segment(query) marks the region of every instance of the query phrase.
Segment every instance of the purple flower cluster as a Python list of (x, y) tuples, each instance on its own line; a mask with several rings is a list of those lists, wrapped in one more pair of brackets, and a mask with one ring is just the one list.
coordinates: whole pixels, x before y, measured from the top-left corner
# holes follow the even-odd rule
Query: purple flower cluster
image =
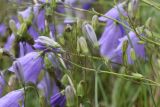
[[(66, 97), (63, 91), (62, 86), (60, 87), (57, 82), (62, 77), (61, 72), (62, 68), (61, 65), (65, 66), (65, 64), (61, 58), (60, 60), (57, 56), (61, 57), (62, 48), (55, 40), (55, 29), (57, 34), (62, 34), (64, 30), (64, 25), (69, 23), (70, 24), (75, 22), (76, 17), (80, 16), (84, 18), (83, 13), (78, 13), (71, 9), (67, 9), (64, 5), (86, 9), (89, 9), (91, 5), (95, 0), (80, 0), (80, 2), (77, 0), (67, 0), (63, 3), (58, 1), (55, 11), (61, 14), (65, 14), (64, 22), (60, 22), (56, 27), (53, 22), (46, 19), (49, 17), (47, 11), (48, 12), (47, 7), (49, 3), (54, 2), (50, 0), (39, 0), (34, 6), (30, 6), (23, 10), (18, 11), (18, 16), (13, 16), (9, 22), (9, 28), (12, 32), (10, 36), (8, 36), (5, 44), (4, 45), (5, 50), (11, 53), (16, 59), (8, 70), (10, 71), (23, 86), (30, 83), (34, 84), (38, 89), (42, 91), (46, 99), (48, 104), (54, 107), (60, 106), (61, 107), (65, 107), (66, 103)], [(25, 89), (16, 90), (18, 89), (13, 88), (13, 90), (7, 94), (0, 98), (0, 107), (17, 107), (24, 106), (24, 93)], [(7, 26), (1, 22), (0, 27), (0, 36), (2, 37), (6, 34)], [(5, 82), (3, 76), (0, 76), (0, 95), (3, 95), (3, 90), (5, 86)], [(19, 4), (21, 4), (23, 0), (18, 0)], [(50, 73), (55, 75), (54, 79), (50, 74)], [(30, 87), (26, 86), (26, 90)], [(40, 36), (44, 34), (46, 36)], [(42, 76), (40, 75), (45, 74)]]
[[(128, 29), (125, 29), (125, 27), (119, 23), (114, 21), (115, 20), (116, 20), (123, 23), (123, 18), (127, 17), (127, 12), (124, 10), (123, 5), (124, 4), (119, 4), (117, 5), (106, 13), (104, 16), (99, 17), (99, 20), (103, 22), (106, 22), (106, 26), (103, 33), (102, 34), (101, 38), (99, 39), (100, 51), (101, 55), (108, 58), (109, 59), (114, 62), (119, 63), (123, 63), (122, 58), (123, 55), (122, 50), (123, 44), (126, 39), (129, 42), (128, 47), (126, 52), (128, 57), (128, 62), (129, 64), (133, 63), (132, 59), (130, 54), (131, 48), (135, 51), (137, 57), (142, 58), (146, 57), (145, 56), (145, 52), (144, 45), (142, 45), (138, 44), (139, 39), (135, 33), (136, 32), (130, 31), (128, 35), (127, 33)], [(129, 27), (129, 26), (125, 21), (124, 25)]]
[[(85, 9), (89, 9), (91, 5), (95, 0), (67, 0), (63, 3), (59, 2), (56, 5), (56, 12), (65, 14), (64, 20), (56, 25), (56, 27), (52, 20), (46, 20), (50, 18), (48, 11), (49, 11), (47, 6), (54, 1), (48, 0), (39, 0), (39, 2), (33, 6), (30, 6), (23, 11), (19, 11), (17, 16), (12, 17), (9, 24), (9, 27), (12, 32), (10, 36), (9, 35), (5, 44), (4, 45), (4, 49), (14, 55), (15, 59), (12, 64), (8, 69), (12, 75), (14, 75), (19, 83), (22, 83), (22, 87), (26, 85), (26, 89), (30, 88), (29, 83), (34, 84), (38, 90), (42, 91), (41, 95), (45, 97), (46, 103), (52, 107), (58, 107), (73, 106), (76, 92), (73, 86), (73, 84), (69, 77), (67, 77), (68, 83), (64, 84), (60, 81), (62, 76), (62, 70), (68, 73), (68, 69), (65, 64), (66, 64), (62, 57), (63, 50), (61, 45), (57, 41), (55, 33), (62, 34), (65, 29), (63, 28), (65, 24), (72, 24), (76, 22), (75, 18), (85, 18), (83, 13), (74, 11), (70, 8), (65, 8), (65, 5), (73, 7), (77, 7)], [(134, 62), (130, 53), (132, 49), (136, 52), (136, 57), (144, 58), (145, 54), (145, 50), (144, 45), (138, 44), (139, 39), (134, 31), (130, 31), (128, 34), (123, 25), (114, 21), (116, 20), (123, 23), (123, 19), (120, 17), (126, 17), (127, 13), (123, 7), (123, 4), (119, 4), (107, 12), (104, 16), (100, 17), (99, 16), (99, 20), (106, 23), (106, 25), (101, 37), (98, 42), (96, 34), (93, 27), (88, 23), (84, 23), (82, 26), (82, 32), (86, 38), (81, 37), (78, 42), (84, 42), (79, 44), (81, 49), (85, 54), (89, 54), (88, 44), (85, 39), (89, 40), (89, 46), (93, 47), (93, 48), (98, 50), (100, 45), (100, 51), (101, 55), (108, 58), (114, 62), (123, 63), (123, 52), (122, 48), (125, 41), (129, 41), (126, 51), (128, 59), (129, 64), (135, 63)], [(15, 90), (12, 90), (7, 94), (0, 98), (0, 107), (17, 107), (24, 106), (25, 96), (25, 90), (21, 89), (17, 90), (15, 87)], [(2, 75), (0, 77), (0, 96), (3, 95), (3, 90), (6, 84), (4, 79)], [(7, 27), (2, 23), (0, 26), (0, 36), (5, 34)], [(125, 23), (124, 24), (129, 27), (129, 24)]]

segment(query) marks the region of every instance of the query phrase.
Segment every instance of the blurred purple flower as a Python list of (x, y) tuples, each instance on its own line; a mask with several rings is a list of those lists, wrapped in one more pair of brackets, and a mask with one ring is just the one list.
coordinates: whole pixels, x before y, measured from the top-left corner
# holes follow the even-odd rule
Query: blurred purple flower
[(61, 107), (65, 107), (66, 102), (66, 98), (63, 94), (59, 92), (59, 93), (56, 94), (52, 96), (50, 101), (51, 105), (51, 107), (59, 107), (57, 106)]
[[(42, 69), (43, 65), (43, 59), (38, 52), (31, 52), (22, 57), (17, 59), (17, 61), (19, 61), (22, 67), (22, 71), (20, 72), (23, 72), (24, 80), (26, 83), (29, 82), (36, 83), (37, 79), (39, 74)], [(14, 64), (8, 69), (13, 72), (17, 72), (17, 71), (16, 67), (17, 68)]]
[(28, 19), (32, 11), (32, 7), (28, 7), (28, 8), (22, 11), (20, 11), (17, 13), (23, 17), (23, 19), (27, 20), (25, 19)]
[(31, 45), (26, 42), (19, 42), (19, 57), (25, 56), (26, 54), (33, 51), (33, 49)]
[(39, 13), (37, 17), (37, 26), (39, 30), (40, 31), (44, 31), (45, 29), (45, 10), (43, 8)]
[(5, 81), (2, 75), (0, 75), (0, 98), (3, 92), (3, 89), (5, 85)]
[(39, 34), (31, 25), (28, 30), (28, 33), (32, 36), (34, 40), (38, 38)]
[(8, 51), (10, 51), (13, 45), (13, 43), (15, 39), (15, 36), (12, 32), (11, 36), (9, 36), (5, 45), (4, 44), (4, 48)]
[[(134, 32), (130, 31), (129, 34), (128, 34), (131, 41), (131, 43), (128, 43), (128, 47), (126, 52), (128, 57), (128, 62), (129, 64), (133, 64), (133, 61), (132, 61), (130, 52), (132, 47), (131, 44), (132, 43), (134, 51), (135, 51), (136, 57), (143, 59), (145, 58), (145, 48), (143, 44), (140, 44), (138, 43), (139, 39)], [(122, 50), (123, 42), (129, 39), (128, 38), (127, 36), (122, 37), (124, 38), (119, 39), (120, 42), (118, 46), (115, 50), (115, 53), (117, 53), (117, 56), (115, 57), (121, 57), (121, 62), (122, 60)]]
[(7, 29), (5, 24), (1, 23), (0, 26), (0, 36), (4, 36)]
[(20, 102), (22, 101), (23, 103), (24, 97), (24, 91), (22, 89), (18, 90), (12, 91), (7, 94), (4, 96), (0, 98), (0, 107), (20, 107)]
[(121, 25), (114, 23), (108, 26), (106, 26), (105, 30), (102, 35), (100, 39), (99, 38), (100, 50), (101, 55), (109, 58), (109, 59), (113, 57), (114, 53), (114, 51), (118, 45), (119, 43), (119, 41), (118, 40), (125, 35), (125, 31)]
[[(107, 17), (108, 17), (118, 20), (120, 19), (120, 16), (127, 16), (127, 12), (123, 9), (123, 4), (119, 4), (117, 5), (106, 13), (104, 16), (99, 17), (99, 20), (103, 22), (107, 22), (108, 25), (112, 24), (114, 21), (112, 19), (106, 18)], [(105, 15), (106, 17), (104, 17)]]
[(46, 72), (45, 76), (43, 78), (39, 84), (38, 83), (38, 88), (42, 90), (43, 90), (44, 93), (46, 98), (48, 99), (46, 100), (49, 100), (51, 96), (52, 95), (59, 92), (59, 90), (55, 83), (53, 78), (51, 78), (49, 74)]

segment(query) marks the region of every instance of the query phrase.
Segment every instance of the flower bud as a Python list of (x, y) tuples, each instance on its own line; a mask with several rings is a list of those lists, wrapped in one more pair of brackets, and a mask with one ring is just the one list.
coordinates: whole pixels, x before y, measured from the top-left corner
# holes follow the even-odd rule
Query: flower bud
[(63, 67), (61, 68), (67, 69), (67, 68), (64, 61), (61, 57), (61, 54), (58, 54), (58, 59), (60, 63), (60, 65)]
[(149, 37), (152, 37), (153, 35), (153, 33), (147, 29), (144, 30), (145, 34)]
[(84, 95), (84, 82), (82, 80), (77, 86), (77, 96), (83, 97)]
[(22, 23), (19, 30), (18, 30), (17, 34), (20, 36), (22, 36), (27, 30), (27, 24), (26, 23)]
[(66, 86), (67, 85), (69, 84), (68, 79), (67, 73), (66, 75), (65, 73), (61, 80), (61, 83)]
[(128, 5), (128, 13), (130, 17), (134, 17), (137, 11), (139, 4), (139, 0), (131, 0), (131, 1)]
[(135, 61), (136, 59), (136, 54), (133, 48), (131, 48), (130, 51), (130, 55), (132, 60)]
[(34, 16), (33, 12), (31, 12), (27, 20), (26, 21), (27, 25), (31, 25), (33, 21)]
[(11, 19), (9, 22), (9, 26), (12, 31), (16, 36), (17, 33), (16, 22), (15, 21)]
[(135, 79), (142, 79), (143, 77), (143, 75), (138, 73), (132, 73), (132, 77), (133, 75)]
[(2, 57), (3, 53), (3, 49), (1, 47), (0, 49), (0, 60)]
[(71, 86), (67, 86), (65, 89), (65, 93), (66, 99), (67, 103), (66, 101), (67, 104), (65, 104), (69, 107), (74, 107), (75, 103), (75, 97), (73, 89)]
[(145, 23), (145, 24), (147, 28), (151, 28), (152, 24), (152, 19), (153, 21), (152, 17), (149, 17)]
[(47, 106), (47, 102), (45, 96), (41, 95), (40, 97), (40, 101), (41, 107), (46, 107)]
[(84, 22), (82, 26), (82, 29), (83, 33), (89, 42), (91, 46), (94, 46), (92, 47), (97, 48), (99, 46), (98, 43), (96, 34), (92, 26), (88, 23)]
[(49, 69), (52, 68), (52, 62), (49, 60), (48, 55), (49, 54), (45, 54), (44, 60), (45, 68)]
[(17, 82), (17, 80), (16, 75), (11, 75), (13, 76), (10, 76), (8, 83), (8, 84), (12, 91), (16, 86)]
[[(81, 36), (82, 37), (78, 38), (77, 43), (78, 44), (77, 47), (78, 45), (77, 49), (79, 48), (82, 53), (86, 54), (90, 53), (89, 52), (86, 40), (85, 38)], [(79, 51), (80, 50), (78, 50), (78, 51)]]
[(127, 65), (128, 59), (126, 52), (128, 47), (128, 40), (126, 40), (123, 42), (122, 51), (123, 55), (122, 53), (123, 57), (123, 62), (126, 66)]
[(95, 14), (92, 18), (92, 25), (94, 29), (96, 29), (98, 22), (98, 16), (96, 15)]
[(22, 22), (23, 24), (24, 20), (21, 14), (18, 14), (18, 19), (21, 24)]
[(49, 49), (50, 51), (50, 49), (57, 52), (64, 51), (60, 48), (62, 47), (55, 41), (54, 40), (49, 38), (50, 37), (43, 36), (39, 36), (41, 37), (37, 37), (39, 38), (35, 40), (35, 42), (34, 46), (36, 49), (43, 50)]
[(128, 47), (128, 40), (126, 40), (123, 42), (122, 51), (124, 53), (125, 53)]
[(138, 44), (145, 44), (145, 41), (138, 41)]

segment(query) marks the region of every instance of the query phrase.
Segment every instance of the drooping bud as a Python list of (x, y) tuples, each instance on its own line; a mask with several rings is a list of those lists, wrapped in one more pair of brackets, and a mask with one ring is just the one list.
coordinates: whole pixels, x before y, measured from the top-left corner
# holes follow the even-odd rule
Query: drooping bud
[(37, 37), (39, 38), (35, 40), (35, 42), (34, 46), (36, 49), (43, 50), (52, 50), (56, 52), (62, 52), (63, 51), (61, 47), (57, 42), (52, 39), (48, 38), (50, 37), (43, 36), (39, 36), (41, 37)]
[(130, 55), (132, 60), (135, 61), (136, 59), (136, 54), (134, 49), (132, 47), (130, 50)]
[[(79, 48), (82, 53), (87, 54), (89, 53), (89, 51), (86, 40), (85, 38), (81, 36), (82, 37), (78, 38), (77, 43), (78, 44), (77, 47), (78, 45), (77, 49)], [(79, 51), (80, 50), (78, 50), (78, 51)]]
[(81, 81), (77, 86), (77, 96), (83, 97), (84, 95), (84, 81)]
[(139, 4), (139, 0), (131, 0), (131, 1), (128, 5), (128, 13), (130, 17), (134, 17), (137, 11)]
[(94, 29), (96, 29), (98, 22), (98, 16), (96, 15), (95, 14), (92, 18), (92, 25)]
[(64, 61), (61, 57), (62, 57), (61, 54), (58, 54), (58, 59), (60, 63), (60, 66), (65, 69), (67, 69), (66, 65)]
[(69, 84), (67, 73), (66, 75), (65, 73), (61, 80), (61, 83), (66, 86), (67, 85)]
[(151, 28), (152, 26), (152, 19), (153, 21), (152, 17), (149, 17), (145, 23), (145, 25), (147, 28)]
[(82, 29), (83, 33), (89, 42), (91, 46), (94, 46), (92, 47), (97, 48), (99, 46), (98, 43), (96, 34), (93, 28), (89, 23), (85, 22), (84, 22), (82, 26)]
[(67, 100), (66, 105), (69, 107), (74, 107), (75, 103), (75, 95), (72, 87), (70, 85), (66, 87), (65, 90), (66, 102)]
[(16, 22), (15, 21), (11, 19), (9, 22), (9, 26), (12, 31), (14, 34), (15, 36), (17, 33)]

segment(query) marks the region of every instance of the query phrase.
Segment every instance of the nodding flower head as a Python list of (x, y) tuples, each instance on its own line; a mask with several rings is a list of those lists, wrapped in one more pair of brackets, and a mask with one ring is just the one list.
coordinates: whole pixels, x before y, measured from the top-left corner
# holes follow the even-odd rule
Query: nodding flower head
[(22, 74), (24, 78), (24, 82), (27, 82), (25, 83), (29, 82), (36, 83), (37, 79), (39, 74), (42, 69), (43, 65), (43, 59), (38, 52), (31, 52), (29, 53), (24, 56), (17, 59), (18, 63), (19, 62), (21, 66), (20, 69), (21, 67), (21, 71), (17, 71), (15, 64), (12, 65), (9, 69), (10, 71), (15, 72), (21, 72), (21, 74)]
[[(104, 16), (99, 17), (99, 21), (106, 22), (107, 22), (108, 25), (112, 24), (114, 22), (112, 19), (117, 19), (115, 20), (119, 20), (121, 16), (127, 16), (127, 12), (125, 11), (123, 7), (125, 5), (123, 4), (119, 4), (115, 6), (113, 7), (115, 8), (113, 8), (106, 13), (105, 14)], [(107, 18), (108, 16), (109, 18)], [(111, 18), (112, 18), (111, 20), (110, 18)]]
[(4, 96), (0, 98), (0, 107), (19, 107), (23, 105), (24, 95), (24, 90), (20, 89), (18, 90), (12, 91), (7, 94)]
[(52, 96), (50, 101), (51, 105), (51, 107), (65, 107), (66, 103), (66, 99), (65, 95), (62, 94), (64, 93), (59, 92), (58, 93)]
[(115, 50), (119, 43), (119, 42), (118, 40), (125, 35), (125, 32), (122, 26), (118, 24), (114, 23), (110, 25), (105, 27), (105, 29), (100, 39), (99, 38), (100, 51), (101, 55), (109, 58), (110, 59), (112, 58), (114, 54), (114, 50)]
[(62, 49), (60, 45), (55, 41), (54, 40), (49, 38), (49, 37), (44, 36), (40, 36), (39, 38), (35, 40), (35, 42), (34, 47), (39, 50), (49, 51), (60, 52), (62, 51)]

